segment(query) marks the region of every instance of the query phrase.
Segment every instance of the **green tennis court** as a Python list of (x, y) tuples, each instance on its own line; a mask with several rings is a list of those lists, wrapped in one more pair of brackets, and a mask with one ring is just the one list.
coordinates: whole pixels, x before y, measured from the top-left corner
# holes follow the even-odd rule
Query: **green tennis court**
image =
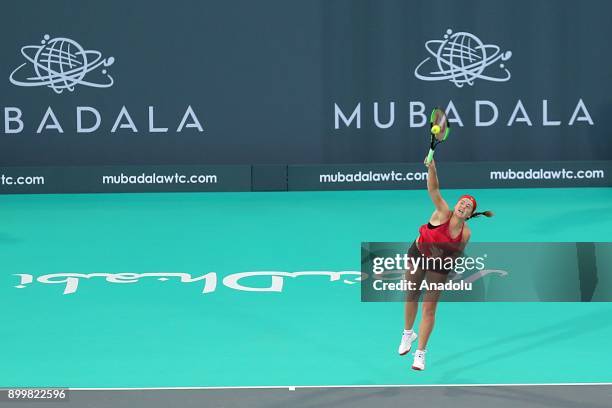
[[(111, 283), (103, 277), (80, 279), (75, 293), (63, 295), (65, 284), (36, 283), (36, 277), (48, 274), (186, 273), (196, 277), (215, 271), (220, 277), (247, 271), (359, 271), (361, 241), (408, 241), (414, 238), (418, 227), (429, 215), (432, 207), (425, 191), (364, 191), (354, 192), (55, 195), (0, 196), (3, 218), (0, 234), (2, 267), (0, 335), (2, 339), (0, 383), (9, 387), (42, 386), (105, 387), (238, 386), (392, 384), (473, 384), (611, 382), (608, 347), (612, 338), (612, 305), (605, 303), (440, 303), (436, 328), (429, 344), (428, 371), (410, 371), (410, 358), (395, 354), (404, 322), (401, 303), (361, 304), (359, 286), (350, 280), (313, 275), (284, 280), (282, 292), (239, 291), (219, 283), (212, 292), (202, 294), (204, 283), (144, 278), (134, 283)], [(495, 211), (496, 218), (470, 221), (475, 242), (546, 242), (611, 241), (612, 189), (577, 189), (473, 190), (482, 205)], [(251, 286), (269, 287), (269, 277), (250, 277)], [(19, 289), (20, 278), (14, 274), (31, 274), (35, 281)], [(463, 191), (447, 190), (443, 195), (453, 201)]]

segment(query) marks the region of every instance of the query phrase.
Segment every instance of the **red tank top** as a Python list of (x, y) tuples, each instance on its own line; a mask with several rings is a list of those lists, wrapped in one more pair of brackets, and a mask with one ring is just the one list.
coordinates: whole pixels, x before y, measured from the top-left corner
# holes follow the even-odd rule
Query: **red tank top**
[(451, 237), (449, 228), (451, 216), (449, 219), (444, 223), (438, 226), (431, 228), (429, 223), (422, 225), (419, 229), (419, 243), (457, 243), (461, 241), (463, 230), (463, 224), (461, 230), (457, 237), (453, 238)]

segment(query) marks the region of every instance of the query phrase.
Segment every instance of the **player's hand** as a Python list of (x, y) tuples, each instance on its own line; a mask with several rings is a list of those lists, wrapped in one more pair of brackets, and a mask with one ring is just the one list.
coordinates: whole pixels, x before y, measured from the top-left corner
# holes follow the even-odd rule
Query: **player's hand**
[(432, 161), (428, 163), (427, 159), (427, 155), (424, 160), (424, 163), (427, 168), (433, 167), (431, 168), (436, 169), (435, 163), (435, 159), (432, 159)]

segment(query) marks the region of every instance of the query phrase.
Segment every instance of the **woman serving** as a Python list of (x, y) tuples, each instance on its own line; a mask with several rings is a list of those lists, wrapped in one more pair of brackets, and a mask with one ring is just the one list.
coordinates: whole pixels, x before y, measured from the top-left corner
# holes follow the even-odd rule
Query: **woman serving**
[[(435, 162), (430, 158), (425, 158), (425, 164), (428, 169), (427, 189), (435, 208), (428, 222), (420, 227), (418, 236), (410, 248), (408, 254), (412, 260), (423, 256), (426, 262), (418, 264), (412, 262), (412, 268), (407, 273), (407, 279), (417, 283), (417, 289), (424, 278), (429, 283), (446, 283), (450, 270), (440, 267), (441, 262), (429, 262), (441, 257), (445, 253), (451, 253), (455, 254), (463, 251), (471, 236), (470, 227), (466, 224), (466, 220), (482, 215), (489, 217), (493, 215), (491, 211), (476, 212), (477, 204), (475, 198), (469, 194), (461, 196), (452, 210), (442, 196), (440, 191)], [(427, 343), (434, 327), (436, 308), (441, 292), (437, 290), (427, 290), (423, 297), (421, 320), (419, 328), (420, 336), (414, 331), (413, 327), (418, 309), (420, 290), (414, 290), (409, 292), (405, 306), (405, 326), (398, 352), (401, 356), (407, 354), (411, 349), (412, 342), (418, 338), (418, 346), (414, 355), (413, 370), (425, 370), (425, 355)]]

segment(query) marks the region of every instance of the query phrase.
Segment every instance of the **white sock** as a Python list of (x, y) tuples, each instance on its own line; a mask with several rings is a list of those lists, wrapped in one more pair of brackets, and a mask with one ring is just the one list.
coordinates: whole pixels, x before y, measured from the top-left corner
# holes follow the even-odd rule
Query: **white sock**
[(411, 335), (413, 334), (413, 330), (412, 329), (408, 330), (404, 329), (403, 334), (406, 335)]

